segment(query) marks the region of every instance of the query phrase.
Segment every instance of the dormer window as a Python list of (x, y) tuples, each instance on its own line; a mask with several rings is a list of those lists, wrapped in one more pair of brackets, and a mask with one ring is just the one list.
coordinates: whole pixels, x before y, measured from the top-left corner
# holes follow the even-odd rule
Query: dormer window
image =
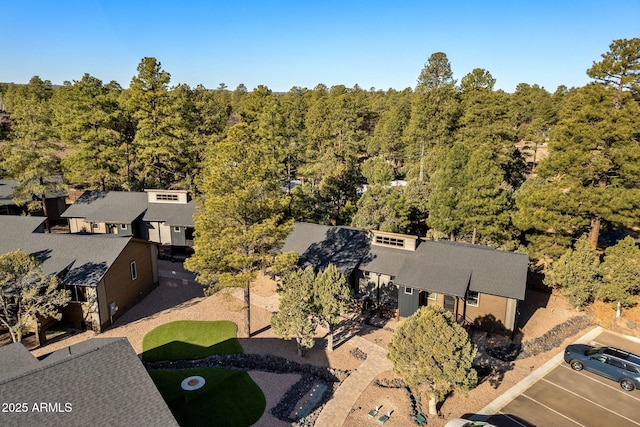
[(404, 239), (400, 238), (377, 235), (375, 237), (375, 243), (388, 246), (400, 247), (404, 247)]
[(159, 193), (157, 194), (156, 195), (156, 200), (159, 201), (178, 201), (178, 195), (176, 194), (169, 194), (163, 193)]

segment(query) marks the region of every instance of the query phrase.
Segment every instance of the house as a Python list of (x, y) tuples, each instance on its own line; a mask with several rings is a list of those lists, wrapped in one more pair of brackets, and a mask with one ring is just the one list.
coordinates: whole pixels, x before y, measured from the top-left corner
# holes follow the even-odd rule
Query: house
[(5, 405), (0, 416), (0, 423), (4, 426), (37, 426), (54, 425), (79, 426), (102, 425), (125, 426), (135, 425), (162, 426), (178, 426), (177, 422), (133, 349), (126, 338), (94, 338), (54, 352), (39, 361), (20, 343), (11, 344), (0, 348), (0, 401)]
[[(28, 213), (25, 205), (20, 206), (14, 201), (13, 193), (17, 186), (16, 182), (12, 180), (0, 179), (0, 215), (22, 215)], [(47, 194), (45, 202), (47, 211), (48, 219), (53, 223), (59, 222), (61, 215), (65, 210), (66, 206), (66, 194), (60, 193), (56, 193), (52, 194)], [(33, 200), (24, 200), (24, 203), (29, 202)], [(40, 216), (44, 213), (40, 212)]]
[(136, 237), (159, 244), (162, 249), (184, 251), (193, 247), (193, 241), (195, 202), (189, 199), (187, 190), (145, 190), (145, 192), (102, 191), (86, 191), (68, 208), (63, 217), (68, 219), (71, 233), (113, 234)]
[(77, 327), (90, 328), (100, 333), (110, 325), (158, 284), (157, 259), (157, 245), (141, 239), (99, 234), (76, 235), (70, 234), (47, 234), (41, 233), (43, 218), (12, 216), (0, 216), (0, 255), (20, 249), (39, 259), (44, 273), (57, 275), (65, 288), (71, 291), (72, 301), (62, 310), (63, 322)]
[(421, 306), (436, 304), (451, 312), (460, 323), (472, 323), (484, 329), (514, 331), (516, 326), (518, 301), (524, 300), (528, 267), (528, 255), (502, 251), (484, 246), (445, 241), (432, 241), (409, 235), (343, 227), (334, 227), (303, 223), (296, 223), (292, 232), (285, 241), (283, 251), (294, 251), (300, 255), (300, 263), (320, 270), (330, 263), (343, 266), (341, 271), (346, 274), (358, 299), (367, 303), (396, 309), (398, 317), (408, 317)]
[(86, 191), (63, 213), (62, 217), (68, 220), (71, 233), (111, 234), (140, 237), (142, 228), (142, 217), (147, 208), (146, 194), (139, 192), (109, 191)]
[(189, 199), (187, 191), (183, 190), (145, 190), (147, 197), (147, 208), (143, 218), (147, 233), (141, 237), (164, 246), (168, 245), (177, 248), (193, 248), (194, 223), (193, 216), (195, 212), (195, 201)]

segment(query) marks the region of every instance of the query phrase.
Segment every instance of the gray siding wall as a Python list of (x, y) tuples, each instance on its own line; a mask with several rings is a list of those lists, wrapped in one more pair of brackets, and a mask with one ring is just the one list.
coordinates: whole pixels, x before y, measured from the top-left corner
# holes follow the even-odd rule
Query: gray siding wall
[[(185, 228), (183, 227), (177, 227), (172, 226), (171, 229), (171, 244), (174, 246), (186, 246)], [(176, 227), (178, 230), (179, 231), (176, 231)]]
[(419, 299), (419, 290), (414, 289), (412, 295), (406, 294), (405, 287), (399, 285), (398, 298), (398, 303), (399, 313), (400, 317), (407, 317), (413, 314), (418, 309)]
[[(134, 235), (133, 224), (118, 224), (117, 234), (121, 236), (132, 236)], [(123, 228), (123, 227), (123, 226), (127, 228)]]

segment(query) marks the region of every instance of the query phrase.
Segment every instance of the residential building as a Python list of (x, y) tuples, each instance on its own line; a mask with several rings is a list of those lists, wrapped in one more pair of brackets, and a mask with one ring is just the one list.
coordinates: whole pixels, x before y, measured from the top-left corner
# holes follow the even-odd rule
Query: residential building
[[(26, 205), (17, 205), (13, 196), (14, 191), (17, 186), (16, 182), (12, 180), (0, 179), (0, 215), (23, 215), (27, 213)], [(48, 218), (52, 224), (60, 221), (61, 215), (65, 210), (66, 206), (66, 195), (62, 193), (55, 193), (53, 194), (47, 194), (45, 202), (47, 211)], [(24, 200), (25, 203), (35, 200), (35, 197), (30, 200)], [(35, 212), (36, 215), (43, 215), (43, 212)]]
[(159, 244), (161, 249), (174, 250), (183, 252), (193, 247), (193, 241), (195, 202), (189, 199), (187, 190), (145, 190), (145, 192), (99, 191), (86, 191), (68, 208), (63, 217), (68, 219), (71, 233), (113, 234), (136, 237)]
[(304, 223), (296, 223), (294, 229), (285, 242), (283, 251), (294, 251), (300, 255), (300, 264), (322, 269), (332, 262), (348, 277), (356, 295), (364, 304), (394, 308), (399, 318), (410, 316), (421, 306), (436, 304), (451, 312), (459, 322), (476, 325), (484, 329), (514, 331), (517, 323), (518, 301), (524, 301), (528, 268), (528, 255), (497, 250), (490, 247), (445, 241), (432, 241), (409, 235), (343, 227), (335, 227)]
[[(62, 310), (63, 322), (77, 327), (90, 328), (100, 333), (110, 325), (158, 284), (157, 256), (157, 245), (147, 241), (131, 237), (121, 237), (99, 234), (76, 235), (70, 234), (45, 234), (41, 232), (43, 219), (36, 217), (0, 216), (0, 255), (20, 249), (40, 260), (44, 274), (54, 274), (58, 276), (63, 286), (71, 291), (72, 301)], [(39, 326), (46, 329), (46, 325)]]
[(68, 219), (71, 233), (112, 234), (123, 236), (130, 236), (141, 237), (142, 223), (142, 217), (147, 208), (146, 194), (138, 192), (110, 191), (106, 192), (97, 191), (86, 191), (63, 213), (62, 217)]
[(101, 425), (124, 426), (179, 426), (140, 360), (126, 338), (94, 338), (56, 351), (38, 360), (19, 342), (0, 348), (0, 400), (4, 406), (0, 418), (1, 426), (82, 426)]
[(147, 197), (147, 209), (142, 219), (147, 232), (141, 237), (164, 246), (168, 245), (177, 248), (192, 248), (194, 227), (195, 201), (189, 199), (187, 191), (181, 190), (145, 190)]

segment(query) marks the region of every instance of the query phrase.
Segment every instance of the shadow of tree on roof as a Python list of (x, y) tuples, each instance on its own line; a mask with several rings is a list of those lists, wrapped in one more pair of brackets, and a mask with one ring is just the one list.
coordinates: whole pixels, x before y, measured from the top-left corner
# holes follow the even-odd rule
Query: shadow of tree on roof
[(44, 249), (42, 250), (30, 253), (30, 255), (40, 262), (41, 264), (43, 263), (51, 257), (52, 250), (50, 249)]
[(301, 256), (299, 261), (303, 265), (309, 265), (318, 270), (325, 269), (330, 264), (335, 265), (341, 273), (349, 275), (369, 252), (370, 247), (370, 243), (365, 233), (358, 229), (354, 229), (343, 227), (334, 227), (327, 230), (324, 240), (311, 244)]
[(93, 190), (89, 191), (86, 191), (73, 203), (77, 205), (86, 204), (90, 204), (100, 199), (104, 199), (107, 195), (107, 192), (103, 192), (98, 190)]
[(108, 269), (107, 263), (105, 262), (96, 263), (92, 262), (88, 262), (76, 267), (72, 266), (64, 277), (61, 278), (63, 283), (67, 285), (96, 286), (106, 273)]

